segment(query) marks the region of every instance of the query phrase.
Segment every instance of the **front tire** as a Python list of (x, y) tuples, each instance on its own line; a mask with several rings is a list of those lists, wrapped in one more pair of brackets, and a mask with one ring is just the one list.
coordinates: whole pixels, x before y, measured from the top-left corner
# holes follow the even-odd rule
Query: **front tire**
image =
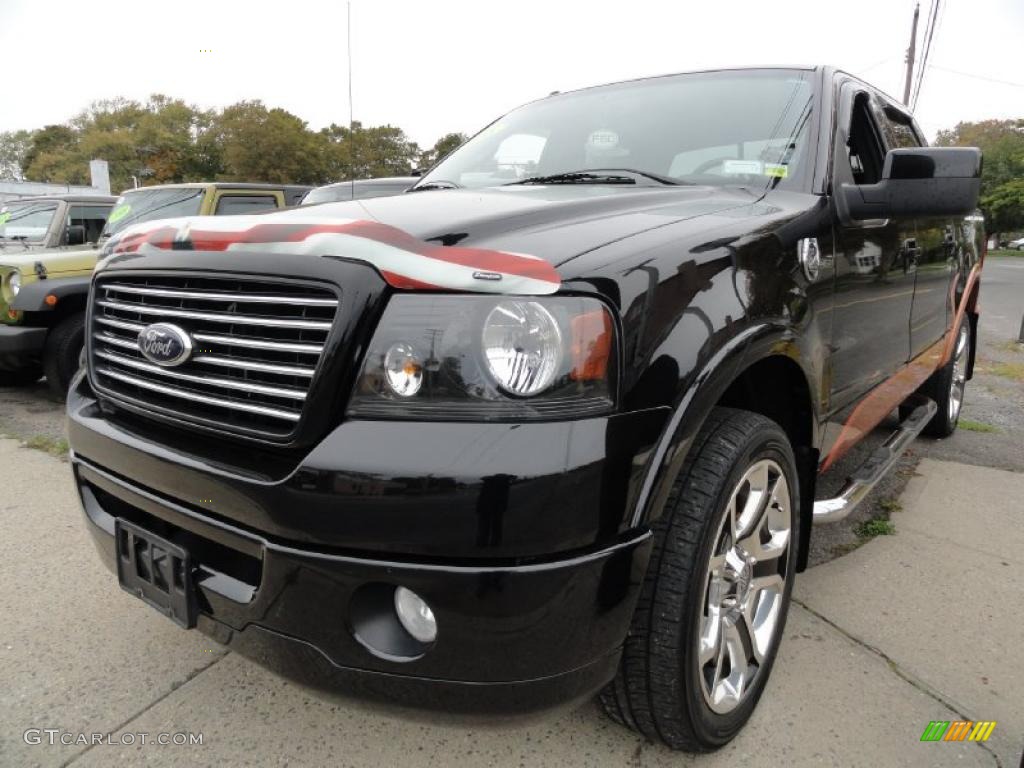
[(615, 720), (675, 749), (710, 751), (728, 743), (748, 721), (769, 677), (785, 624), (795, 570), (799, 520), (799, 488), (793, 450), (779, 425), (759, 414), (717, 407), (706, 421), (674, 483), (661, 517), (654, 523), (654, 549), (616, 677), (599, 695), (604, 709)]
[(83, 312), (77, 312), (63, 320), (51, 329), (46, 340), (43, 359), (45, 373), (50, 390), (56, 396), (62, 399), (66, 396), (71, 380), (79, 368), (80, 357), (84, 342), (84, 332), (85, 318)]

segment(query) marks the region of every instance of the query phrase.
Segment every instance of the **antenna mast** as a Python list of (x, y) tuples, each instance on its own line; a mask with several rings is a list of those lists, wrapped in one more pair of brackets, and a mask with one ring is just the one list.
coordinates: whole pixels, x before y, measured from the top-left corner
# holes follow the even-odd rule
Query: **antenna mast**
[(354, 113), (352, 81), (353, 83), (352, 65), (351, 22), (351, 1), (347, 1), (347, 50), (348, 72), (348, 89), (349, 111), (350, 120), (349, 123), (349, 140), (351, 144), (352, 151), (350, 155), (352, 166), (350, 169), (350, 199), (355, 200), (354, 190), (355, 152), (357, 145), (354, 139)]

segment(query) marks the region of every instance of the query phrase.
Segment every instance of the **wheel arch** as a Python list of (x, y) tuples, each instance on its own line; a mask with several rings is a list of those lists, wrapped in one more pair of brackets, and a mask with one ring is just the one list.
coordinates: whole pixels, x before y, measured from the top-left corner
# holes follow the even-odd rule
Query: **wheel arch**
[[(653, 450), (633, 506), (633, 525), (649, 523), (660, 516), (675, 478), (694, 445), (694, 440), (713, 408), (723, 406), (751, 411), (763, 415), (779, 424), (789, 437), (796, 459), (800, 485), (801, 534), (796, 569), (803, 570), (806, 564), (820, 445), (818, 406), (813, 394), (816, 390), (814, 376), (804, 365), (797, 348), (793, 331), (785, 326), (761, 324), (745, 329), (720, 348), (684, 385), (661, 437)], [(764, 386), (764, 378), (772, 380), (772, 386)]]

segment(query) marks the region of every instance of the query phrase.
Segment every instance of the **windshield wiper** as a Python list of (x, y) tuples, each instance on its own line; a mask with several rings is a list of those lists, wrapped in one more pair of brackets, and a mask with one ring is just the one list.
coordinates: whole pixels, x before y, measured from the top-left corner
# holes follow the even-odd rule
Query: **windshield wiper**
[(656, 181), (664, 185), (683, 185), (682, 181), (666, 176), (649, 172), (632, 169), (608, 168), (610, 169), (591, 169), (532, 177), (513, 182), (507, 185), (524, 184), (572, 184), (576, 183), (607, 184), (636, 184), (636, 179), (632, 176), (638, 176)]

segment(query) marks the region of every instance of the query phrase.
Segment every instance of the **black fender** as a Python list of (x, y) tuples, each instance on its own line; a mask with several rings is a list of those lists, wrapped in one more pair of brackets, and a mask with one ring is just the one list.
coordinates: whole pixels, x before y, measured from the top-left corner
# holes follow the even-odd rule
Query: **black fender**
[[(632, 514), (631, 527), (648, 525), (660, 517), (672, 486), (704, 422), (729, 388), (746, 369), (763, 359), (779, 355), (779, 349), (791, 348), (796, 335), (790, 326), (774, 322), (758, 322), (743, 329), (722, 345), (689, 380), (682, 390), (658, 441), (651, 453), (631, 503)], [(801, 481), (801, 534), (798, 553), (798, 570), (805, 568), (812, 518), (818, 451), (820, 445), (818, 405), (812, 396), (812, 448), (795, 452)], [(800, 360), (788, 355), (799, 367), (807, 381), (809, 391), (814, 392), (816, 387), (811, 375)]]
[[(61, 307), (63, 301), (70, 297), (81, 296), (83, 301), (88, 294), (92, 275), (61, 278), (50, 278), (38, 281), (25, 285), (11, 304), (11, 308), (18, 311), (33, 312), (46, 312), (53, 311)], [(51, 295), (56, 297), (56, 303), (48, 305), (46, 298)]]

